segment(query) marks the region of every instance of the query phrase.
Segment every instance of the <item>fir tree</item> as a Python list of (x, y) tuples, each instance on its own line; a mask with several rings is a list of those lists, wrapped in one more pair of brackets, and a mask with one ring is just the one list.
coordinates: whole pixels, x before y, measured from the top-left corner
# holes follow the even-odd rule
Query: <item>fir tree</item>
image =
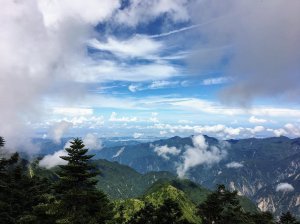
[(204, 203), (200, 204), (198, 207), (198, 212), (203, 221), (204, 224), (210, 224), (212, 223), (217, 224), (232, 223), (239, 224), (243, 224), (252, 223), (251, 218), (243, 211), (238, 199), (236, 191), (232, 192), (226, 190), (225, 185), (218, 185), (217, 190), (209, 195)]
[(58, 223), (83, 224), (105, 223), (112, 218), (112, 206), (104, 193), (96, 189), (96, 185), (97, 181), (93, 178), (99, 174), (89, 160), (95, 155), (87, 155), (88, 150), (80, 139), (77, 138), (71, 141), (71, 147), (64, 149), (68, 152), (68, 156), (61, 156), (62, 159), (67, 161), (69, 164), (60, 166), (61, 170), (58, 174), (59, 176), (59, 180), (56, 189), (59, 196), (59, 202), (56, 211), (58, 218)]
[(282, 214), (278, 223), (279, 224), (299, 224), (300, 222), (298, 222), (296, 218), (288, 211), (288, 212)]
[(0, 223), (12, 224), (17, 223), (24, 223), (46, 224), (45, 220), (41, 220), (35, 215), (33, 211), (34, 207), (44, 203), (45, 201), (42, 195), (47, 191), (49, 184), (37, 177), (30, 177), (28, 174), (27, 164), (25, 160), (20, 159), (17, 153), (15, 153), (8, 159), (2, 159), (0, 165), (1, 169), (0, 174)]

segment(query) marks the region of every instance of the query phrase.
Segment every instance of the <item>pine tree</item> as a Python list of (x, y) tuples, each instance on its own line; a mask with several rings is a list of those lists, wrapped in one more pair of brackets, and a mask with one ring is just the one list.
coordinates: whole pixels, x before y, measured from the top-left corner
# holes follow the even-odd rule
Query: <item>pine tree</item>
[(56, 211), (58, 218), (58, 223), (83, 224), (105, 223), (112, 218), (112, 206), (104, 193), (96, 189), (97, 180), (93, 178), (99, 174), (95, 170), (94, 166), (91, 164), (90, 159), (95, 155), (87, 155), (88, 150), (80, 139), (78, 137), (72, 141), (70, 147), (65, 149), (69, 155), (60, 157), (64, 160), (68, 161), (68, 165), (60, 165), (61, 171), (58, 172), (59, 180), (56, 189), (59, 196), (58, 198), (59, 202)]

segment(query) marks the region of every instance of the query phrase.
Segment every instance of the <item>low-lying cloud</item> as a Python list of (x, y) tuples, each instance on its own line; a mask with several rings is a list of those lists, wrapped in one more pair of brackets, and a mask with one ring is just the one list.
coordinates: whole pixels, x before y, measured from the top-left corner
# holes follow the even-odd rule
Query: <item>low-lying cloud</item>
[(176, 156), (180, 154), (181, 152), (181, 150), (176, 148), (177, 147), (170, 147), (166, 145), (163, 146), (155, 146), (154, 151), (154, 152), (158, 154), (157, 155), (162, 157), (167, 160), (171, 159), (170, 158), (170, 156)]
[(279, 192), (279, 191), (284, 192), (289, 192), (294, 191), (294, 188), (291, 184), (287, 183), (279, 183), (276, 187), (276, 191)]
[(102, 142), (95, 134), (89, 133), (83, 138), (83, 142), (85, 146), (85, 147), (91, 150), (101, 150), (102, 148)]
[(67, 156), (68, 154), (66, 150), (65, 152), (65, 148), (71, 147), (70, 146), (71, 143), (68, 141), (65, 145), (62, 150), (57, 151), (52, 154), (47, 155), (42, 158), (39, 162), (39, 166), (42, 167), (47, 168), (45, 169), (50, 169), (56, 166), (61, 165), (66, 165), (68, 162), (60, 158), (62, 156)]
[(182, 159), (182, 163), (177, 166), (177, 173), (179, 177), (184, 177), (189, 170), (194, 167), (205, 164), (206, 165), (211, 165), (219, 162), (227, 156), (227, 152), (226, 148), (228, 147), (228, 143), (221, 144), (218, 146), (209, 146), (209, 145), (206, 141), (204, 136), (203, 135), (199, 135), (192, 138), (193, 146), (185, 146), (186, 150), (183, 154)]

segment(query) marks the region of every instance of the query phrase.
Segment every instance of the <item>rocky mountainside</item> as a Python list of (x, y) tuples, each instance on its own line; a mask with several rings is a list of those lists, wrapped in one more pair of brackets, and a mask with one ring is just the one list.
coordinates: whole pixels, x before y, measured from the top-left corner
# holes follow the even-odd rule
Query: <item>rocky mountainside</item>
[[(237, 190), (240, 194), (250, 197), (263, 210), (268, 210), (278, 215), (282, 212), (289, 210), (296, 214), (300, 214), (299, 209), (299, 183), (298, 179), (300, 174), (300, 139), (290, 139), (286, 137), (277, 137), (261, 139), (254, 138), (238, 140), (229, 140), (225, 142), (219, 142), (217, 139), (205, 136), (205, 140), (209, 147), (226, 145), (225, 154), (220, 160), (214, 163), (203, 163), (189, 168), (185, 175), (191, 180), (204, 186), (210, 189), (214, 188), (216, 184), (224, 183), (228, 187), (233, 190)], [(104, 158), (111, 161), (116, 161), (122, 164), (126, 164), (142, 173), (154, 171), (168, 171), (176, 175), (180, 164), (184, 163), (186, 154), (189, 147), (195, 147), (193, 141), (192, 137), (183, 138), (177, 137), (141, 144), (105, 148), (96, 154), (98, 158)], [(170, 148), (174, 147), (171, 152), (177, 152), (179, 153), (159, 154), (158, 148), (164, 146)], [(286, 183), (292, 186), (293, 189), (276, 189), (281, 183)]]

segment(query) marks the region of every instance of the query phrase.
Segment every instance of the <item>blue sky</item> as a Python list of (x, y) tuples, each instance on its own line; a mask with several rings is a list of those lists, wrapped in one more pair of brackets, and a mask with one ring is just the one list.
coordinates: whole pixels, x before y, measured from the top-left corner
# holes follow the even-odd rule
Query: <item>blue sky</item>
[(169, 0), (129, 0), (125, 1), (109, 0), (73, 1), (31, 0), (27, 2), (5, 3), (4, 11), (2, 20), (6, 22), (0, 42), (6, 44), (2, 46), (1, 82), (1, 102), (6, 108), (0, 115), (2, 119), (11, 121), (9, 125), (0, 127), (0, 131), (9, 139), (15, 138), (14, 128), (19, 128), (22, 137), (41, 136), (58, 139), (64, 136), (84, 135), (91, 133), (97, 136), (131, 136), (137, 138), (152, 136), (167, 137), (177, 135), (206, 134), (222, 138), (238, 138), (286, 135), (292, 137), (300, 136), (300, 109), (298, 95), (300, 86), (298, 80), (300, 67), (298, 62), (300, 58), (299, 40), (300, 36), (298, 2), (294, 1), (287, 5), (284, 1), (235, 1), (221, 2), (217, 1)]

